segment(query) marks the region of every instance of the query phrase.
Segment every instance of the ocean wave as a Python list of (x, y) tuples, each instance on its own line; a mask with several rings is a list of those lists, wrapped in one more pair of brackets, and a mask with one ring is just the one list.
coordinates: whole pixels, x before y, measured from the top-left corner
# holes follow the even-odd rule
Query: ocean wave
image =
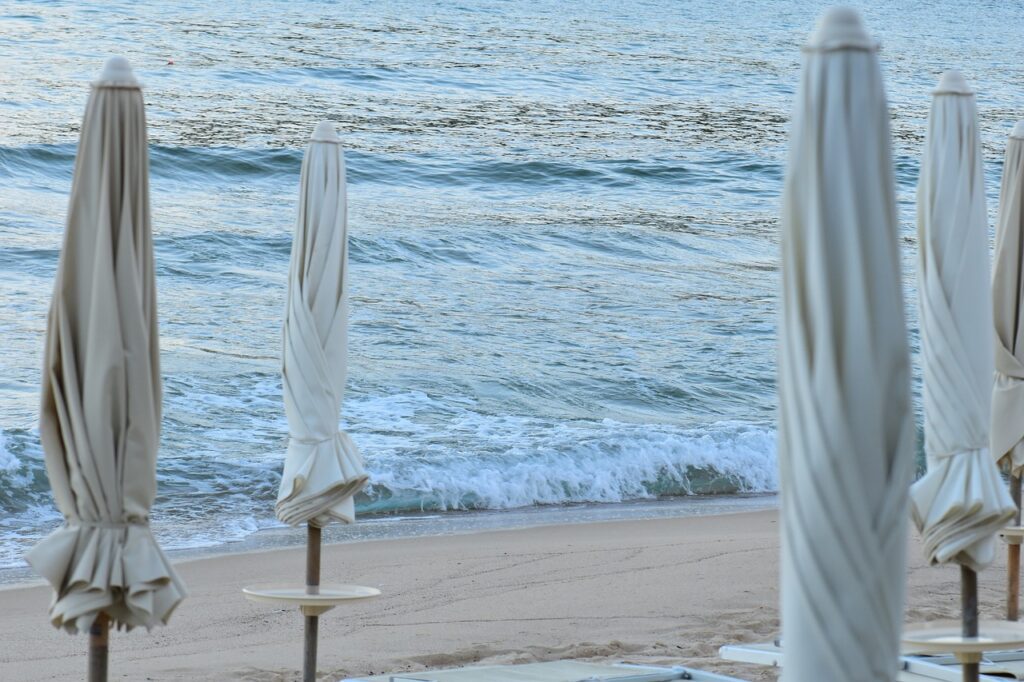
[[(350, 184), (375, 184), (387, 187), (418, 188), (463, 188), (479, 192), (515, 196), (524, 191), (555, 189), (579, 193), (635, 187), (674, 189), (681, 185), (700, 186), (725, 182), (730, 175), (745, 181), (752, 172), (773, 180), (780, 171), (775, 165), (758, 162), (751, 153), (716, 152), (710, 163), (723, 165), (727, 169), (708, 172), (697, 163), (685, 164), (678, 159), (550, 158), (465, 156), (425, 152), (416, 154), (371, 152), (359, 149), (346, 149), (347, 177)], [(190, 147), (150, 144), (150, 167), (155, 191), (160, 191), (160, 180), (193, 188), (197, 183), (234, 184), (258, 183), (292, 178), (297, 185), (304, 148), (274, 147)], [(30, 183), (36, 189), (51, 183), (54, 190), (64, 191), (73, 171), (77, 146), (72, 143), (34, 144), (0, 148), (0, 177)]]
[(77, 145), (72, 143), (61, 144), (32, 144), (14, 147), (0, 147), (0, 178), (21, 179), (28, 177), (36, 178), (43, 177), (66, 181), (70, 180), (74, 166)]
[[(773, 492), (777, 487), (774, 432), (768, 427), (726, 421), (696, 428), (587, 420), (552, 421), (528, 417), (484, 414), (473, 410), (471, 401), (436, 400), (420, 392), (350, 400), (349, 430), (364, 454), (372, 483), (355, 499), (358, 514), (389, 514), (424, 511), (491, 510), (591, 502), (608, 503), (681, 495)], [(232, 444), (248, 434), (241, 430), (222, 433), (203, 432), (207, 450), (191, 449), (186, 454), (162, 455), (158, 461), (158, 496), (153, 511), (153, 528), (166, 547), (177, 549), (215, 546), (235, 541), (261, 529), (280, 525), (273, 513), (280, 477), (284, 441), (263, 459), (232, 457)], [(0, 508), (5, 511), (0, 527), (0, 569), (22, 565), (22, 553), (61, 522), (52, 501), (36, 432), (16, 429), (0, 436)], [(366, 431), (367, 419), (376, 427)]]
[[(239, 182), (255, 178), (275, 179), (282, 175), (294, 175), (297, 179), (304, 150), (286, 148), (182, 147), (151, 144), (149, 148), (151, 174), (154, 178), (193, 181), (197, 179), (211, 179)], [(0, 147), (0, 177), (15, 179), (31, 178), (37, 181), (40, 177), (66, 181), (72, 177), (77, 150), (76, 143), (32, 144), (13, 147)]]
[(367, 451), (375, 453), (370, 461), (371, 483), (358, 506), (365, 512), (422, 510), (497, 509), (590, 502), (605, 503), (679, 495), (775, 492), (777, 486), (774, 431), (763, 427), (730, 422), (688, 429), (659, 425), (625, 424), (609, 420), (557, 423), (514, 417), (491, 418), (469, 414), (449, 428), (471, 435), (485, 430), (494, 450), (488, 457), (475, 457), (460, 453), (443, 454), (435, 448), (417, 456), (414, 448), (397, 448), (386, 455), (374, 450), (375, 437), (363, 437)]
[(265, 148), (209, 147), (175, 147), (150, 144), (150, 169), (154, 177), (180, 180), (213, 179), (231, 182), (244, 182), (254, 179), (272, 180), (285, 176), (295, 176), (297, 184), (303, 154), (302, 150), (278, 147)]
[(0, 432), (0, 472), (5, 472), (10, 473), (21, 467), (21, 461), (8, 449), (6, 437), (1, 429)]

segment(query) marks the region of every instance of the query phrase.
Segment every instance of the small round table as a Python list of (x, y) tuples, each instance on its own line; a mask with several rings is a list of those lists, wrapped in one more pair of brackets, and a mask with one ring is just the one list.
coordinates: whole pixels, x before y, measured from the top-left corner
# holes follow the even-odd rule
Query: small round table
[(983, 653), (987, 651), (1008, 650), (1024, 647), (1024, 625), (1008, 621), (979, 621), (978, 637), (963, 637), (962, 632), (962, 625), (960, 621), (946, 620), (908, 626), (904, 631), (901, 638), (904, 653), (943, 654), (953, 654), (961, 664), (981, 662)]
[(264, 584), (246, 587), (242, 590), (246, 598), (255, 602), (272, 603), (281, 606), (298, 606), (304, 616), (318, 616), (345, 602), (379, 596), (381, 592), (377, 588), (354, 585), (338, 584), (320, 585), (315, 593), (310, 593), (309, 587), (284, 584)]
[(999, 535), (1001, 539), (1008, 544), (1015, 545), (1020, 545), (1024, 539), (1024, 526), (1010, 526), (1004, 528), (999, 531)]

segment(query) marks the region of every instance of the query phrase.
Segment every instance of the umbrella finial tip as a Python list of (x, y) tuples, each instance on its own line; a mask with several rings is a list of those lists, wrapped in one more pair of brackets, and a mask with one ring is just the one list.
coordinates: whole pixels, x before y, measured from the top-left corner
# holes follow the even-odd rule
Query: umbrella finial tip
[(334, 125), (328, 121), (323, 121), (318, 123), (311, 137), (312, 141), (337, 142), (339, 141)]
[(862, 27), (862, 22), (860, 14), (856, 9), (846, 6), (832, 6), (825, 9), (821, 14), (819, 20), (820, 25), (826, 26), (830, 26), (843, 25), (841, 26), (854, 25), (857, 27)]
[(138, 83), (133, 74), (130, 64), (127, 59), (121, 56), (113, 56), (107, 60), (98, 80), (95, 85), (122, 85), (137, 86)]
[(818, 21), (809, 41), (809, 46), (821, 49), (826, 49), (844, 47), (869, 47), (873, 45), (865, 29), (859, 12), (849, 7), (841, 6), (834, 6), (825, 10), (819, 17)]
[(947, 93), (972, 94), (965, 78), (961, 72), (954, 69), (945, 71), (941, 76), (936, 90), (936, 94)]
[(1021, 138), (1024, 139), (1024, 120), (1019, 120), (1016, 124), (1011, 133), (1011, 137)]

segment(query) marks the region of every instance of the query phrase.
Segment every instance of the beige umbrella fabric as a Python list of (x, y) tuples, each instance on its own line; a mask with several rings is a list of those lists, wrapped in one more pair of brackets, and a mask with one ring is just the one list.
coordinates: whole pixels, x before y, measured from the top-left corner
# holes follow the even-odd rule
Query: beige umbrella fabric
[(348, 249), (345, 162), (342, 148), (332, 125), (324, 121), (315, 128), (301, 171), (299, 211), (292, 248), (286, 316), (284, 325), (283, 386), (290, 438), (276, 509), (279, 518), (292, 526), (307, 522), (319, 528), (333, 521), (348, 523), (355, 521), (353, 497), (368, 481), (358, 449), (348, 435), (338, 429), (338, 421), (347, 375), (347, 265)]
[(806, 47), (794, 112), (782, 210), (782, 309), (779, 357), (779, 447), (782, 527), (781, 612), (786, 661), (781, 678), (790, 682), (814, 680), (886, 682), (896, 679), (904, 594), (908, 488), (912, 476), (914, 434), (910, 403), (910, 369), (897, 243), (897, 222), (888, 112), (876, 48), (853, 9), (833, 8), (823, 14)]
[(40, 432), (50, 484), (65, 524), (30, 550), (27, 560), (56, 590), (50, 613), (52, 623), (73, 632), (87, 630), (102, 611), (118, 626), (129, 628), (165, 623), (185, 594), (184, 586), (158, 546), (149, 528), (149, 514), (156, 492), (156, 460), (160, 435), (161, 401), (156, 294), (149, 201), (147, 136), (142, 92), (126, 60), (113, 57), (93, 85), (82, 125), (64, 240), (48, 321), (43, 371)]
[(979, 572), (991, 563), (995, 555), (995, 534), (1016, 512), (988, 447), (993, 363), (991, 309), (985, 303), (990, 296), (989, 253), (982, 154), (974, 94), (958, 71), (943, 74), (932, 103), (918, 188), (919, 287), (922, 346), (925, 449), (928, 459), (928, 473), (911, 487), (911, 514), (923, 539), (926, 556), (932, 564), (955, 562)]
[(992, 291), (995, 334), (995, 356), (996, 376), (991, 405), (991, 453), (997, 461), (1009, 463), (1014, 474), (1019, 476), (1024, 468), (1024, 263), (1021, 258), (1024, 251), (1024, 121), (1019, 121), (1011, 133), (1005, 155), (996, 232), (996, 244)]

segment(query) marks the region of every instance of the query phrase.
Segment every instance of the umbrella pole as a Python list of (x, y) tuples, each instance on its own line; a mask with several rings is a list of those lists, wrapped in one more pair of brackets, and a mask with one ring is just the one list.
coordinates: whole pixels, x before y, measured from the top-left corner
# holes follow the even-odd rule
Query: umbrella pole
[[(320, 581), (321, 535), (321, 529), (309, 523), (307, 529), (306, 594), (318, 594)], [(303, 682), (315, 682), (317, 670), (318, 615), (305, 615)]]
[[(1007, 569), (1008, 573), (1007, 594), (1007, 621), (1019, 621), (1020, 572), (1021, 544), (1008, 544), (1008, 564)], [(1010, 474), (1010, 492), (1016, 507), (1015, 525), (1021, 526), (1021, 476)]]
[[(962, 636), (967, 637), (978, 637), (978, 606), (977, 573), (968, 567), (961, 565), (962, 629)], [(962, 664), (963, 682), (979, 682), (979, 662), (970, 662)]]
[(90, 627), (89, 634), (88, 677), (89, 682), (106, 682), (108, 678), (109, 625), (110, 620), (108, 615), (104, 612), (100, 612)]

